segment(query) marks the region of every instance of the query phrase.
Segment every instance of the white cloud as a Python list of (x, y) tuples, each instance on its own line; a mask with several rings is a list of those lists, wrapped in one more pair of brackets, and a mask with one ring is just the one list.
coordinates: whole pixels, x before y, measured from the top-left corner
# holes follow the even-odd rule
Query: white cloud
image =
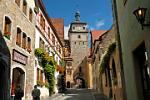
[(70, 25), (68, 26), (64, 26), (64, 39), (68, 39), (68, 32)]
[(104, 25), (105, 25), (105, 24), (104, 20), (98, 20), (96, 23), (96, 27), (99, 28)]

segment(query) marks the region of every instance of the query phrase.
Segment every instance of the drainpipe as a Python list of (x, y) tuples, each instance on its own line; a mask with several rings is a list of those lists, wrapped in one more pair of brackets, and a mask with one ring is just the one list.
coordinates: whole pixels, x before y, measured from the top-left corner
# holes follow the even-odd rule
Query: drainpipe
[(114, 15), (113, 15), (115, 19), (116, 29), (117, 27), (117, 32), (116, 36), (118, 43), (117, 41), (119, 53), (120, 64), (121, 72), (121, 79), (122, 83), (123, 95), (123, 100), (127, 100), (126, 88), (125, 81), (124, 73), (123, 64), (122, 51), (121, 43), (120, 36), (119, 27), (118, 20), (118, 16), (117, 7), (116, 0), (111, 0), (113, 1), (112, 4), (114, 11)]

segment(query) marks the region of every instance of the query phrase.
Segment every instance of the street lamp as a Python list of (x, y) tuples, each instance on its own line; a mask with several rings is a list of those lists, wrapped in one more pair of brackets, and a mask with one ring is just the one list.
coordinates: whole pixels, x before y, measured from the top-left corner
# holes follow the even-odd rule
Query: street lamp
[(146, 26), (150, 26), (150, 24), (145, 24), (144, 21), (145, 23), (145, 19), (147, 8), (138, 7), (137, 9), (133, 11), (133, 13), (136, 17), (138, 21), (141, 25), (142, 27), (142, 31), (143, 29), (143, 27)]

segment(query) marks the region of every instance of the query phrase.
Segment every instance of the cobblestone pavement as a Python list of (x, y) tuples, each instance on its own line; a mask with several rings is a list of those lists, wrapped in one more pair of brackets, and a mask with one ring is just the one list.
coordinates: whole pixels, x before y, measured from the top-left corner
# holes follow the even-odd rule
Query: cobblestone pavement
[(64, 94), (58, 94), (51, 97), (49, 97), (46, 99), (44, 100), (109, 100), (107, 99), (106, 98), (106, 97), (100, 94), (96, 94), (91, 91), (93, 90), (85, 89), (68, 89), (66, 93)]

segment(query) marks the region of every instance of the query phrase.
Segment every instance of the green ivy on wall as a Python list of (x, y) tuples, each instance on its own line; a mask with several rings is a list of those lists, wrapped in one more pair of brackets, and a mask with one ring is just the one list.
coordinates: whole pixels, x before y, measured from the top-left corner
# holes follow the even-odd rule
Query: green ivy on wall
[(35, 48), (35, 54), (37, 57), (41, 59), (42, 67), (44, 68), (44, 72), (48, 82), (49, 83), (48, 86), (50, 94), (54, 91), (55, 78), (54, 73), (55, 75), (56, 65), (57, 64), (52, 56), (48, 56), (50, 55), (41, 48), (37, 48), (36, 50)]
[(112, 42), (114, 43), (110, 44), (105, 54), (104, 54), (100, 63), (100, 70), (99, 68), (100, 73), (103, 73), (104, 72), (106, 67), (108, 67), (108, 63), (110, 58), (111, 53), (113, 52), (116, 47), (116, 42)]

